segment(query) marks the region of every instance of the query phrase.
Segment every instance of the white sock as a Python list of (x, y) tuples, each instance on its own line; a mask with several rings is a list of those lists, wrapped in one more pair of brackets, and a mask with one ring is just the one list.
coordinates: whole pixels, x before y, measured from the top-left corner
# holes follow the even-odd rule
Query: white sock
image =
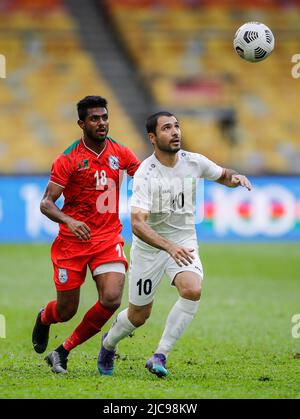
[(108, 334), (103, 342), (105, 349), (110, 350), (114, 350), (118, 342), (125, 337), (129, 336), (136, 327), (132, 325), (127, 316), (128, 308), (119, 313), (116, 319), (109, 330)]
[(167, 356), (177, 341), (181, 336), (188, 326), (193, 319), (197, 311), (200, 301), (194, 301), (190, 300), (180, 297), (171, 310), (168, 316), (163, 334), (158, 346), (156, 353), (161, 353)]

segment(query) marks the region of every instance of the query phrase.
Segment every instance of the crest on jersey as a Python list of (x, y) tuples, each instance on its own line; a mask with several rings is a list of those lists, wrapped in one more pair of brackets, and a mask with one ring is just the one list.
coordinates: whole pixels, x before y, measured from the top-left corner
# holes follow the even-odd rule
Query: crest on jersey
[(115, 156), (109, 156), (109, 162), (110, 168), (114, 170), (119, 169), (119, 158)]
[(59, 272), (58, 277), (60, 283), (63, 284), (67, 282), (68, 278), (68, 276), (67, 269), (61, 268), (59, 268)]
[(78, 162), (78, 171), (84, 170), (88, 168), (89, 168), (89, 163), (88, 159), (85, 159), (80, 162)]

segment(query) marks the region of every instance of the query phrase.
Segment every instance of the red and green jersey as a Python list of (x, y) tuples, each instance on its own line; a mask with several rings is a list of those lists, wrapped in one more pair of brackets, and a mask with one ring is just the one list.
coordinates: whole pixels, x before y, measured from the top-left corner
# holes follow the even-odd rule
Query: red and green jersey
[[(50, 181), (64, 188), (63, 194), (65, 199), (62, 211), (76, 220), (85, 222), (91, 228), (91, 241), (106, 241), (112, 236), (120, 234), (122, 227), (119, 217), (119, 190), (122, 179), (122, 174), (125, 170), (132, 177), (140, 164), (136, 156), (125, 146), (107, 136), (105, 147), (99, 155), (87, 147), (83, 139), (76, 141), (60, 155), (56, 159), (52, 166)], [(77, 242), (79, 240), (70, 232), (66, 225), (60, 224), (59, 237)]]

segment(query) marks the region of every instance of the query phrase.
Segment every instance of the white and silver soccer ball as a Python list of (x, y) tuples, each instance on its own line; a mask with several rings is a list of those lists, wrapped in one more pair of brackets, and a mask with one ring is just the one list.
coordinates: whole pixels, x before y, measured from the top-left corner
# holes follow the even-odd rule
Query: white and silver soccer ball
[(233, 42), (234, 48), (238, 55), (242, 58), (248, 61), (252, 62), (256, 62), (261, 61), (265, 59), (270, 55), (274, 48), (275, 43), (274, 36), (272, 32), (269, 27), (262, 23), (256, 22), (249, 22), (244, 24), (236, 31)]

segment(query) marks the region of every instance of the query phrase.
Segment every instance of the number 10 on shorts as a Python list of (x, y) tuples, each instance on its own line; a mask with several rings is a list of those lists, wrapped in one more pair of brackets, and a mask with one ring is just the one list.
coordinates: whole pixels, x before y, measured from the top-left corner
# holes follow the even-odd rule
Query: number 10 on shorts
[(138, 292), (140, 296), (143, 294), (148, 295), (151, 293), (152, 289), (152, 283), (151, 279), (147, 279), (143, 281), (143, 279), (139, 279), (138, 283), (137, 281)]

